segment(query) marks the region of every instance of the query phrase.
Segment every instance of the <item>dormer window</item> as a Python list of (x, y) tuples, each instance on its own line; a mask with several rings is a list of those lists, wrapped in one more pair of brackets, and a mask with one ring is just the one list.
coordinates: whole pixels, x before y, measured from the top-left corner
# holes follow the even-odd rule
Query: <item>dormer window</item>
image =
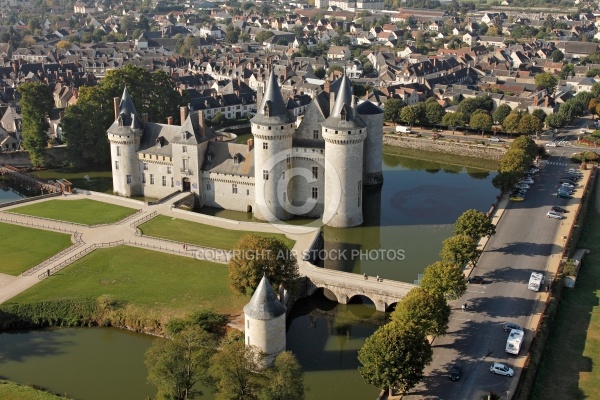
[(123, 126), (123, 119), (121, 113), (118, 117), (118, 124), (119, 126)]
[(346, 121), (348, 121), (348, 114), (345, 104), (340, 111), (340, 116), (341, 120)]
[(269, 117), (270, 116), (271, 102), (269, 99), (268, 101), (266, 101), (263, 111), (264, 115), (267, 117)]

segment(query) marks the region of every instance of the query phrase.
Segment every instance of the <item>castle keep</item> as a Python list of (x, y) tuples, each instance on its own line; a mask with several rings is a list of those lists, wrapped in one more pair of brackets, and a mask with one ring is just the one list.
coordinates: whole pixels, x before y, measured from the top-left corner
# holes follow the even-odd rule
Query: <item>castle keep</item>
[(382, 184), (382, 169), (383, 110), (367, 101), (357, 104), (350, 82), (346, 76), (325, 84), (325, 88), (311, 102), (301, 120), (297, 120), (287, 109), (275, 75), (272, 70), (258, 106), (256, 115), (250, 120), (253, 139), (246, 144), (231, 143), (206, 125), (202, 111), (194, 111), (181, 107), (181, 126), (149, 122), (146, 115), (138, 115), (126, 87), (120, 100), (115, 102), (115, 121), (108, 130), (111, 153), (114, 192), (119, 195), (162, 198), (178, 190), (195, 193), (197, 205), (252, 213), (261, 220), (274, 221), (285, 220), (295, 216), (322, 218), (325, 224), (335, 227), (357, 226), (363, 223), (362, 204), (363, 186)]

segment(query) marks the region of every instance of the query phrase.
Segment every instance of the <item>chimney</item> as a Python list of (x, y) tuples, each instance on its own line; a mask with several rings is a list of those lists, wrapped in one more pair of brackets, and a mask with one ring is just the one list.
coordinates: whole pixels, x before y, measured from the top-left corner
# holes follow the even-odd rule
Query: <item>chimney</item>
[(205, 123), (204, 112), (201, 110), (199, 110), (198, 113), (198, 121), (200, 129), (204, 132), (205, 127)]
[(171, 116), (170, 115), (167, 119), (167, 124), (169, 125), (173, 125), (173, 117)]
[(253, 147), (253, 139), (248, 139), (247, 142), (248, 151), (252, 151)]
[(335, 101), (335, 94), (332, 92), (331, 91), (329, 98), (330, 96), (330, 115), (332, 112), (334, 107)]
[(118, 118), (119, 112), (119, 104), (120, 100), (119, 97), (115, 97), (113, 98), (114, 104), (114, 110), (115, 120), (119, 119)]
[(325, 80), (324, 85), (323, 91), (327, 94), (331, 93), (330, 92), (330, 82), (329, 80)]
[(538, 106), (539, 98), (538, 94), (537, 93), (534, 97), (533, 105), (536, 106)]
[(180, 113), (181, 125), (183, 126), (184, 123), (187, 118), (188, 114), (188, 107), (186, 106), (181, 106), (180, 109)]
[(144, 124), (148, 122), (148, 113), (142, 113), (141, 116), (142, 121)]

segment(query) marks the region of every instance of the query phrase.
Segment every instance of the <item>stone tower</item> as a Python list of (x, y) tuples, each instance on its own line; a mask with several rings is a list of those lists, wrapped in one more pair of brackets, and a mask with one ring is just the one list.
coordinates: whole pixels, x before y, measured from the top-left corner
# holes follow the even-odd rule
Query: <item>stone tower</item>
[(255, 177), (255, 208), (253, 212), (255, 217), (262, 220), (271, 221), (286, 220), (292, 216), (288, 206), (291, 192), (290, 175), (285, 172), (291, 168), (292, 158), (292, 139), (295, 129), (294, 118), (289, 114), (284, 102), (275, 74), (272, 69), (267, 83), (265, 92), (260, 103), (257, 108), (257, 113), (251, 120), (251, 128), (254, 139)]
[(344, 74), (329, 117), (322, 123), (322, 135), (325, 141), (325, 156), (327, 160), (325, 178), (325, 202), (323, 222), (331, 227), (348, 227), (357, 226), (363, 224), (362, 205), (363, 163), (364, 143), (367, 133), (366, 124), (357, 114), (355, 101), (349, 81)]
[(384, 111), (369, 101), (365, 101), (356, 107), (357, 112), (360, 117), (368, 127), (368, 133), (364, 143), (364, 153), (363, 182), (364, 185), (379, 185), (383, 183), (382, 162)]
[(143, 195), (141, 173), (137, 153), (139, 149), (141, 136), (143, 128), (142, 123), (135, 109), (134, 105), (126, 88), (125, 88), (121, 99), (115, 98), (115, 120), (107, 132), (110, 145), (112, 167), (113, 185), (113, 191), (118, 195), (130, 197)]
[(286, 308), (277, 298), (266, 276), (263, 276), (250, 301), (244, 308), (245, 322), (245, 342), (246, 346), (253, 346), (265, 353), (265, 366), (272, 366), (275, 357), (286, 349)]

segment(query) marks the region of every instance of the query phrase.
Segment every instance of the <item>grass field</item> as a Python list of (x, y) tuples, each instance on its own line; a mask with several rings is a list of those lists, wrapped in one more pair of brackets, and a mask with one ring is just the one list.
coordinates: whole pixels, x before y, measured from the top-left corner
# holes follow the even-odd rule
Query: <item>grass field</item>
[(40, 390), (28, 386), (16, 384), (16, 383), (4, 380), (0, 380), (0, 399), (13, 400), (51, 400), (68, 399), (65, 397), (59, 396)]
[[(246, 234), (255, 233), (250, 231), (235, 231), (180, 219), (176, 219), (166, 216), (160, 215), (139, 226), (144, 235), (175, 240), (208, 247), (228, 250), (232, 249), (242, 236)], [(282, 234), (259, 233), (262, 235), (276, 238), (282, 240), (288, 248), (292, 248), (295, 242)]]
[(87, 199), (69, 201), (63, 200), (51, 200), (15, 208), (10, 210), (10, 212), (32, 216), (49, 218), (64, 221), (91, 225), (116, 222), (136, 212), (135, 209)]
[(592, 200), (586, 220), (583, 233), (578, 246), (592, 251), (584, 258), (575, 289), (565, 289), (556, 317), (553, 322), (553, 331), (547, 343), (530, 400), (568, 400), (600, 399), (600, 369), (596, 368), (600, 361), (600, 219)]
[(0, 273), (16, 276), (71, 245), (70, 235), (14, 225), (10, 224), (0, 223), (0, 240), (2, 252), (2, 260), (0, 263)]
[(33, 175), (42, 180), (55, 180), (63, 178), (69, 180), (75, 188), (83, 189), (112, 194), (113, 188), (112, 183), (112, 174), (110, 170), (94, 170), (78, 171), (66, 168), (61, 168), (57, 169), (50, 169), (33, 172)]
[(405, 157), (437, 162), (444, 164), (454, 165), (469, 168), (484, 170), (495, 170), (499, 169), (499, 162), (492, 160), (480, 158), (456, 155), (448, 153), (433, 152), (424, 150), (411, 149), (388, 145), (384, 145), (383, 150), (385, 154), (395, 155)]
[(97, 298), (105, 294), (117, 301), (151, 311), (164, 317), (187, 314), (192, 311), (203, 309), (210, 309), (225, 314), (240, 314), (242, 307), (248, 302), (248, 297), (238, 296), (231, 293), (226, 284), (227, 266), (128, 246), (120, 246), (95, 251), (10, 300), (7, 304), (14, 303), (32, 303), (47, 300), (71, 298)]

